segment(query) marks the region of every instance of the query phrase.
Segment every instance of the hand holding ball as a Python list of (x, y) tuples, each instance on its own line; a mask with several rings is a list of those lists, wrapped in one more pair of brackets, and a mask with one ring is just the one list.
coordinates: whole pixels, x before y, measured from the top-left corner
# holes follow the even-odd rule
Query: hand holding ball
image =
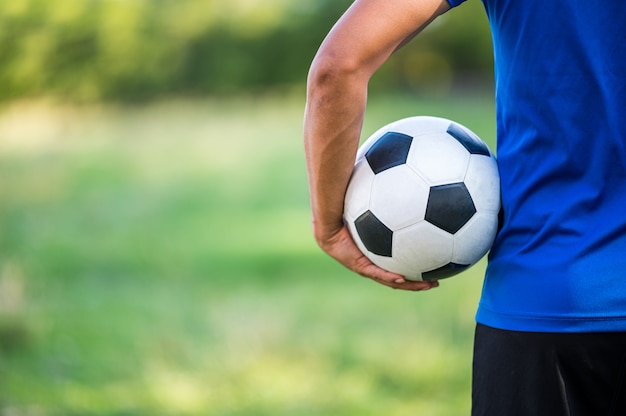
[(455, 275), (474, 264), (489, 251), (496, 235), (500, 205), (499, 177), (496, 160), (489, 148), (480, 138), (464, 126), (446, 119), (431, 117), (412, 117), (388, 124), (376, 132), (360, 147), (352, 177), (345, 196), (344, 219), (358, 247), (373, 263), (385, 269), (402, 275), (411, 280), (437, 280)]

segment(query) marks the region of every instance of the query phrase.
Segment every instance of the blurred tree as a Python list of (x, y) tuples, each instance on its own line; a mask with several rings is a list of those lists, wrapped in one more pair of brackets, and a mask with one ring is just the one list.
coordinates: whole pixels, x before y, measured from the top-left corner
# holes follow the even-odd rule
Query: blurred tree
[[(248, 92), (266, 88), (303, 83), (312, 57), (326, 33), (352, 1), (348, 0), (319, 0), (308, 2), (289, 0), (62, 0), (21, 0), (0, 2), (0, 100), (50, 94), (70, 100), (128, 100), (149, 99), (164, 94), (209, 94)], [(372, 88), (432, 89), (433, 84), (442, 90), (466, 74), (490, 74), (491, 65), (488, 29), (478, 1), (470, 1), (463, 12), (447, 14), (436, 22), (418, 41), (409, 45), (381, 70), (372, 83)]]

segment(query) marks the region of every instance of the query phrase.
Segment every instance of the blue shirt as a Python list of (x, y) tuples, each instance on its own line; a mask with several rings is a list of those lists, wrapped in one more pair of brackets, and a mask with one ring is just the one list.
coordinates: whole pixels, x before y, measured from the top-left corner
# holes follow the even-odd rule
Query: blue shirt
[[(601, 3), (587, 0), (483, 0), (491, 27), (495, 59), (498, 157), (502, 190), (503, 222), (491, 252), (477, 317), (477, 322), (493, 327), (522, 331), (567, 332), (626, 331), (626, 0), (608, 0)], [(448, 0), (454, 7), (464, 0)]]

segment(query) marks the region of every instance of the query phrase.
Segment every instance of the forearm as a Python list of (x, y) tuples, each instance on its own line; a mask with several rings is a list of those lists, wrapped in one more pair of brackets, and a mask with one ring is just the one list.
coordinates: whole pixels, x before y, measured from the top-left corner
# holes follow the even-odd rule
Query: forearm
[(316, 239), (321, 245), (342, 227), (343, 199), (352, 170), (361, 132), (367, 96), (367, 85), (371, 76), (387, 59), (390, 55), (423, 29), (434, 18), (449, 8), (445, 0), (357, 0), (333, 28), (323, 43), (312, 64), (307, 83), (307, 103), (304, 124), (305, 149), (308, 172), (314, 231)]
[(326, 64), (317, 62), (313, 65), (308, 79), (307, 100), (304, 122), (304, 131), (305, 151), (308, 173), (314, 235), (320, 246), (342, 227), (343, 202), (346, 188), (353, 168), (360, 137), (366, 102), (368, 76), (337, 68), (331, 68)]
[(326, 71), (317, 72), (315, 64), (310, 74), (304, 125), (305, 149), (311, 199), (313, 230), (317, 242), (325, 252), (349, 269), (389, 287), (407, 290), (427, 290), (438, 285), (437, 281), (429, 282), (407, 281), (400, 275), (386, 271), (373, 264), (356, 246), (343, 222), (343, 210), (345, 193), (354, 165), (364, 114), (369, 76), (365, 73), (346, 77), (340, 72), (329, 75)]

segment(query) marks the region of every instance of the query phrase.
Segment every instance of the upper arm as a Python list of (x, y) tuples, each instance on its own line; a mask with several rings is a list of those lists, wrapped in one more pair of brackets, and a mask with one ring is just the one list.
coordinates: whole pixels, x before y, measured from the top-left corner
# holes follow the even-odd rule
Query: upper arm
[(369, 77), (392, 53), (417, 34), (438, 16), (448, 10), (450, 6), (447, 0), (356, 0), (336, 24), (325, 39), (316, 56), (316, 60), (326, 60), (328, 64), (353, 72), (360, 72)]

